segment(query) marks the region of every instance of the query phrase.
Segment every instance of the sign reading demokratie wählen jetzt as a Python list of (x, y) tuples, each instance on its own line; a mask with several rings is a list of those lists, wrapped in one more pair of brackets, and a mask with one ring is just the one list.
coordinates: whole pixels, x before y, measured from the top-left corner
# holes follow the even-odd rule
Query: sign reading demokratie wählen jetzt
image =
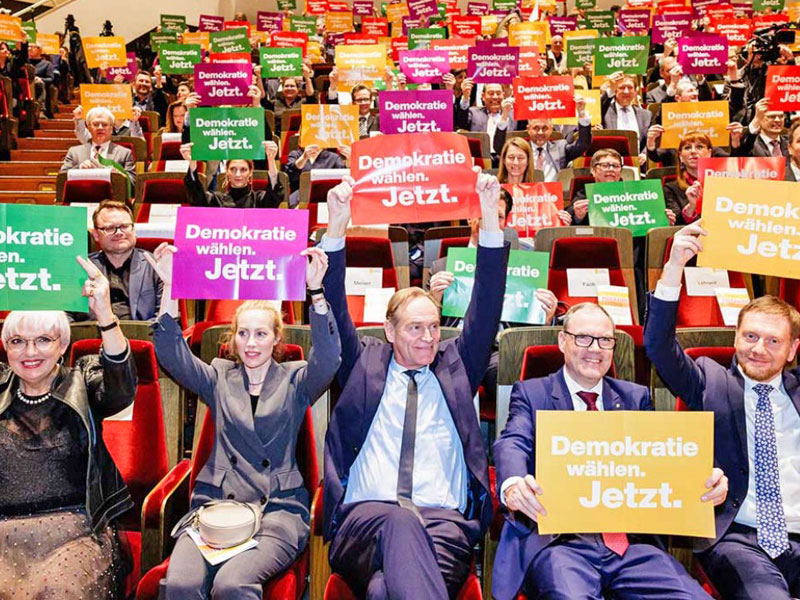
[(428, 222), (466, 218), (480, 215), (480, 201), (475, 189), (477, 174), (472, 171), (473, 160), (465, 137), (455, 133), (431, 133), (424, 136), (413, 134), (400, 134), (361, 140), (353, 144), (351, 158), (351, 175), (355, 180), (352, 205), (352, 219), (354, 225)]
[(594, 226), (623, 227), (629, 229), (634, 237), (643, 236), (652, 228), (670, 226), (666, 214), (662, 187), (660, 180), (643, 180), (639, 181), (587, 184), (586, 191), (589, 202), (589, 223)]
[(618, 71), (628, 74), (645, 74), (647, 66), (650, 38), (645, 36), (633, 36), (629, 37), (609, 38), (597, 38), (595, 45), (595, 75), (609, 75)]
[(192, 109), (190, 114), (191, 124), (192, 160), (253, 159), (263, 159), (265, 155), (263, 144), (265, 134), (264, 111), (260, 108), (214, 108), (198, 107)]
[(76, 261), (75, 256), (87, 257), (86, 209), (82, 207), (50, 206), (3, 204), (0, 208), (0, 310), (63, 310), (88, 311), (88, 300), (82, 296), (82, 287), (87, 277), (86, 273)]
[(413, 91), (379, 91), (380, 121), (380, 131), (385, 134), (428, 132), (448, 132), (453, 130), (452, 94), (447, 90), (435, 90)]
[(797, 184), (793, 182), (705, 177), (701, 225), (708, 231), (708, 236), (703, 238), (703, 251), (698, 256), (698, 265), (766, 275), (772, 275), (796, 279), (800, 278), (800, 204), (797, 193)]
[(544, 491), (543, 502), (548, 514), (539, 516), (538, 529), (541, 534), (613, 532), (667, 534), (713, 537), (715, 530), (713, 504), (700, 501), (713, 466), (713, 414), (706, 412), (662, 412), (622, 410), (618, 398), (613, 410), (582, 412), (560, 410), (536, 411), (536, 478)]

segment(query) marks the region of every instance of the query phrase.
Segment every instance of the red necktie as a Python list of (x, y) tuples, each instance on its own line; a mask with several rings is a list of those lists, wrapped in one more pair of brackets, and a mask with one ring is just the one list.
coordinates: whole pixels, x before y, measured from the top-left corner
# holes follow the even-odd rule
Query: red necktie
[(543, 152), (543, 148), (539, 147), (537, 149), (537, 155), (536, 159), (535, 168), (538, 170), (544, 171), (545, 165), (545, 160)]
[[(608, 549), (620, 556), (623, 556), (629, 545), (628, 539), (626, 533), (601, 533), (604, 543)], [(576, 394), (585, 402), (588, 411), (597, 411), (597, 402), (598, 394), (593, 392), (580, 391)]]
[(779, 140), (772, 140), (771, 145), (772, 143), (772, 156), (775, 157), (781, 157), (782, 155), (781, 147), (780, 142)]

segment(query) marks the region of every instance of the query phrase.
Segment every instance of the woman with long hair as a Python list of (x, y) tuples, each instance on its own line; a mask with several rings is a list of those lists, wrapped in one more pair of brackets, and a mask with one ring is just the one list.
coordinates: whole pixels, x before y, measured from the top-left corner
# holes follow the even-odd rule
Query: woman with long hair
[(678, 149), (678, 162), (676, 166), (677, 179), (664, 184), (664, 193), (666, 208), (672, 210), (676, 217), (676, 224), (680, 225), (690, 223), (698, 219), (700, 215), (700, 200), (702, 196), (702, 188), (698, 178), (698, 166), (700, 158), (709, 158), (712, 153), (712, 142), (706, 134), (696, 131), (690, 131), (680, 139)]

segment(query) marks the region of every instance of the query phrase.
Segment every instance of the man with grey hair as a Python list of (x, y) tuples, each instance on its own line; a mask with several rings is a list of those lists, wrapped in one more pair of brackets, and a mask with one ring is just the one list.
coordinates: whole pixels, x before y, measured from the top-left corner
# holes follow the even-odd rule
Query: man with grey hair
[(85, 144), (71, 147), (68, 152), (61, 167), (60, 171), (67, 171), (71, 169), (83, 169), (111, 167), (127, 175), (132, 186), (135, 184), (135, 163), (133, 155), (130, 150), (111, 141), (114, 123), (114, 115), (110, 110), (104, 107), (96, 107), (88, 111), (86, 118), (86, 124), (91, 136), (91, 141)]

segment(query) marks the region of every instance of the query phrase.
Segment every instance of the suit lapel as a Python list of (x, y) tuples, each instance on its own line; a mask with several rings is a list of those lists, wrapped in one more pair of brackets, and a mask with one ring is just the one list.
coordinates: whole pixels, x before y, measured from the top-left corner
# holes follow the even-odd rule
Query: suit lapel
[(452, 379), (450, 369), (450, 362), (444, 359), (445, 353), (441, 351), (435, 362), (431, 367), (441, 387), (444, 398), (462, 442), (462, 443), (469, 438), (467, 429), (464, 425), (464, 421), (460, 406), (457, 400), (455, 388)]
[(554, 409), (559, 410), (574, 410), (574, 407), (571, 396), (564, 377), (564, 370), (563, 366), (558, 372), (553, 375), (554, 379), (551, 395), (553, 400)]
[(603, 405), (604, 410), (608, 411), (621, 410), (633, 410), (639, 407), (629, 407), (625, 405), (625, 399), (619, 396), (610, 386), (605, 376), (603, 379), (602, 391)]
[(374, 418), (381, 400), (386, 383), (388, 370), (392, 355), (392, 345), (387, 343), (377, 347), (373, 346), (365, 349), (368, 353), (365, 374), (365, 405), (364, 409), (365, 417), (362, 421), (365, 428), (362, 438), (366, 438), (366, 433)]
[(129, 285), (129, 301), (131, 318), (137, 320), (138, 301), (142, 291), (144, 267), (143, 262), (146, 260), (143, 254), (139, 253), (134, 249), (131, 262)]
[(746, 423), (744, 403), (744, 380), (737, 366), (736, 360), (734, 359), (727, 378), (727, 399), (730, 404), (736, 426), (736, 432), (739, 439), (739, 443), (738, 447), (744, 451), (744, 458), (747, 459), (747, 446)]
[(783, 383), (787, 393), (789, 396), (798, 414), (800, 415), (800, 385), (798, 384), (798, 380), (793, 371), (791, 372), (784, 371), (783, 376)]
[(254, 417), (252, 417), (253, 426), (255, 433), (262, 444), (270, 439), (275, 435), (275, 431), (255, 431), (255, 419), (263, 417), (268, 414), (277, 412), (282, 408), (278, 405), (283, 403), (286, 399), (285, 395), (276, 393), (282, 382), (282, 378), (279, 372), (280, 368), (278, 364), (273, 360), (271, 363), (262, 386)]

